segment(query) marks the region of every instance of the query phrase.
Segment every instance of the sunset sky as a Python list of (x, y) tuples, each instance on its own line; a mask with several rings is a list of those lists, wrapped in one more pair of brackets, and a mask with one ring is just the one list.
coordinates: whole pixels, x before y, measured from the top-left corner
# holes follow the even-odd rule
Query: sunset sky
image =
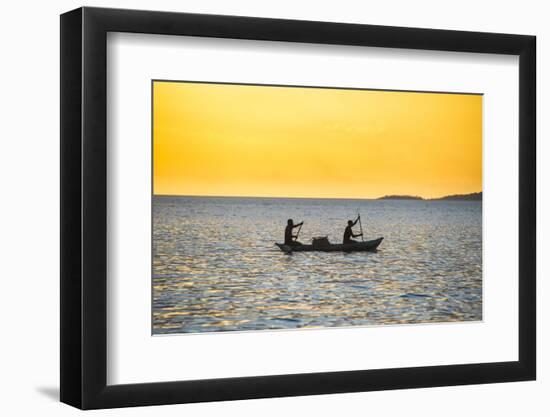
[(333, 89), (279, 87), (155, 81), (153, 85), (153, 149), (154, 195), (256, 196), (340, 198), (375, 198), (390, 194), (416, 195), (428, 198), (446, 195), (478, 192), (482, 190), (482, 95), (472, 95)]

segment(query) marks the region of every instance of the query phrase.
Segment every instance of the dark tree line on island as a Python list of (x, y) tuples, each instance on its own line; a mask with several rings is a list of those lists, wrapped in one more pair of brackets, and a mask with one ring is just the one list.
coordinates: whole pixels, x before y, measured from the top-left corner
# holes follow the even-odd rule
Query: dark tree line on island
[(450, 195), (438, 198), (426, 199), (418, 196), (402, 195), (388, 195), (378, 198), (378, 200), (414, 200), (437, 201), (443, 201), (441, 200), (450, 201), (482, 201), (482, 192), (478, 192), (478, 193)]

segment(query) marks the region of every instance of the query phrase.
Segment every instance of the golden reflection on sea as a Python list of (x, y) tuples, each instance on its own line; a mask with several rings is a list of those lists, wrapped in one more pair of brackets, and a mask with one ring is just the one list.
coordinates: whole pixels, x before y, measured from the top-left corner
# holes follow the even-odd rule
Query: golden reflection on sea
[[(354, 326), (461, 321), (478, 321), (482, 319), (482, 253), (481, 202), (278, 199), (177, 197), (155, 197), (153, 208), (153, 333), (158, 334)], [(331, 242), (340, 242), (345, 222), (360, 209), (366, 238), (385, 237), (377, 253), (340, 253), (308, 252), (285, 255), (273, 243), (282, 241), (287, 218), (291, 217), (298, 221), (305, 220), (299, 239), (306, 243), (314, 236), (329, 234)]]

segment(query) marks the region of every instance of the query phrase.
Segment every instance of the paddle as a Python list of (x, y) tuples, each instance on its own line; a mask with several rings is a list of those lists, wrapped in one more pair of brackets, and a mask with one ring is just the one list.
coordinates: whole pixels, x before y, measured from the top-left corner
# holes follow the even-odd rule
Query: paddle
[(299, 227), (295, 238), (294, 239), (296, 242), (297, 240), (303, 224), (303, 221), (302, 223)]
[(360, 226), (360, 230), (361, 234), (362, 242), (364, 242), (363, 231), (362, 227), (361, 218), (359, 213), (359, 209), (358, 211), (358, 217)]

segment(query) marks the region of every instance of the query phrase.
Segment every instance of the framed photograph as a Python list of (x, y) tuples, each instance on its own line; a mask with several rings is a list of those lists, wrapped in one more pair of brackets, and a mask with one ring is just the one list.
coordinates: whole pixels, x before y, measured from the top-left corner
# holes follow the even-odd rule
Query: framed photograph
[(82, 8), (61, 15), (61, 402), (87, 409), (533, 380), (536, 374), (535, 37), (531, 36), (227, 16), (93, 8)]

